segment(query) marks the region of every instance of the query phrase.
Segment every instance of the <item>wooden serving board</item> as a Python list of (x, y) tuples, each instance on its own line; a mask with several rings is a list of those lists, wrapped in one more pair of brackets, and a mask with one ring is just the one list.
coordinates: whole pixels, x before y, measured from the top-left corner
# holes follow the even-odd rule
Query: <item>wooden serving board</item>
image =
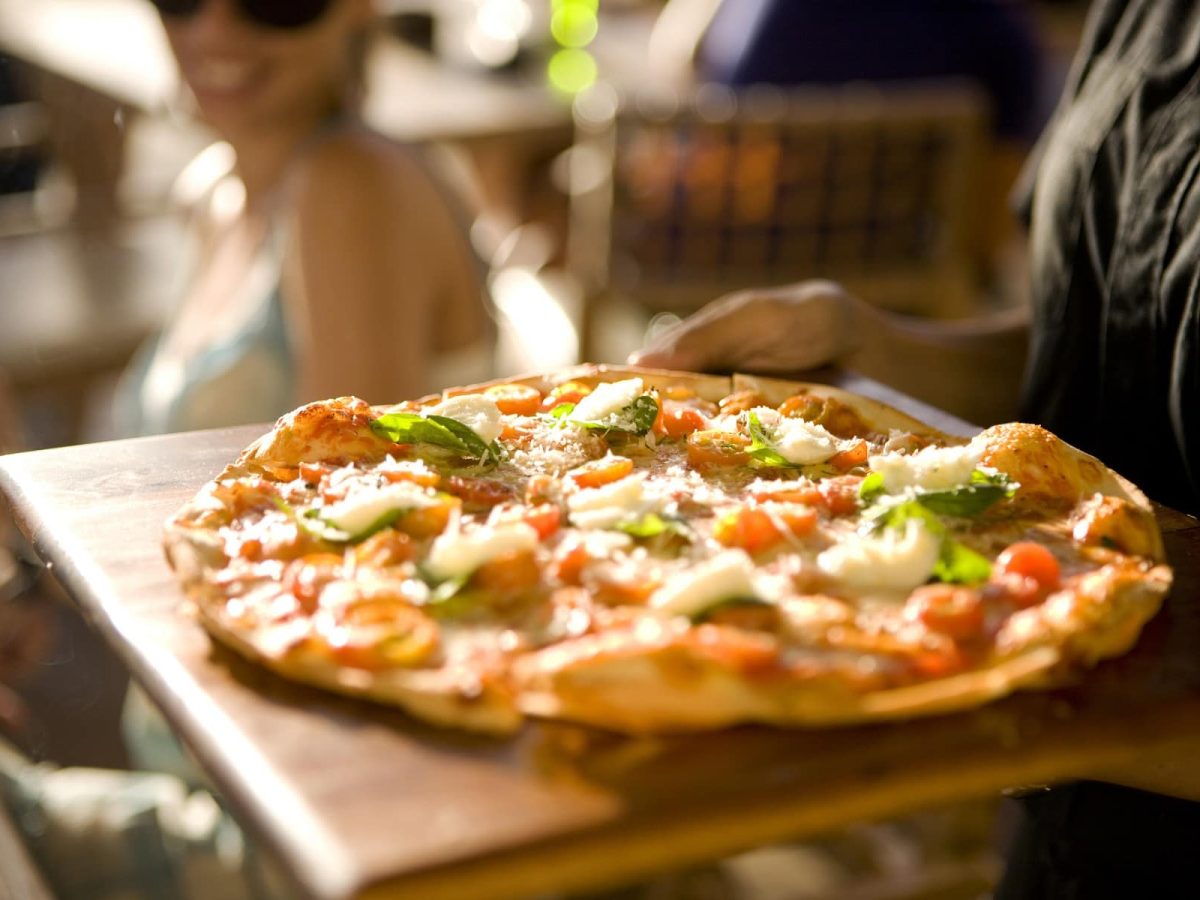
[[(1098, 667), (1070, 688), (1015, 697), (972, 712), (900, 723), (811, 732), (745, 728), (693, 738), (627, 739), (570, 726), (530, 725), (515, 738), (500, 740), (464, 736), (419, 725), (401, 713), (290, 684), (212, 645), (200, 627), (177, 612), (181, 597), (159, 547), (162, 522), (261, 432), (258, 426), (40, 451), (0, 458), (0, 485), (36, 549), (182, 735), (246, 824), (277, 852), (302, 892), (320, 900), (351, 897), (500, 898), (621, 883), (650, 873), (751, 847), (1010, 787), (1082, 777), (1150, 752), (1200, 738), (1200, 522), (1163, 509), (1160, 516), (1177, 581), (1172, 595), (1130, 656)], [(908, 411), (936, 417), (909, 403)]]

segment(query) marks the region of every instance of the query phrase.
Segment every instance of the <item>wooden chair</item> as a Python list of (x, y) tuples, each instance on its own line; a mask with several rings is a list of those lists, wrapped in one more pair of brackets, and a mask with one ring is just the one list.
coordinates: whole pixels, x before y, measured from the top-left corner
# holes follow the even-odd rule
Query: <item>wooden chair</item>
[(967, 313), (973, 304), (972, 265), (969, 255), (970, 189), (983, 147), (986, 103), (976, 90), (960, 83), (884, 86), (861, 85), (805, 90), (752, 89), (740, 94), (709, 87), (688, 98), (646, 95), (621, 97), (604, 87), (576, 101), (576, 143), (572, 151), (569, 265), (585, 287), (584, 355), (596, 314), (617, 295), (629, 298), (650, 313), (668, 311), (685, 314), (729, 290), (817, 277), (836, 279), (869, 301), (892, 310), (944, 318)]

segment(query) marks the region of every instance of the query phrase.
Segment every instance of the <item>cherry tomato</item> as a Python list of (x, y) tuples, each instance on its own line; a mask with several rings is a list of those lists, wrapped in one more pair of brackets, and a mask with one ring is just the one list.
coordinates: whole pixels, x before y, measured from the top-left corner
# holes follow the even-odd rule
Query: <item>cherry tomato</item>
[(492, 594), (509, 595), (518, 594), (538, 585), (541, 575), (541, 569), (532, 551), (522, 550), (502, 554), (482, 564), (471, 577), (471, 585)]
[(557, 505), (552, 503), (541, 503), (534, 505), (517, 505), (499, 511), (499, 515), (493, 517), (500, 522), (523, 522), (538, 533), (538, 540), (545, 540), (556, 531), (563, 522), (563, 511), (559, 509)]
[(734, 466), (746, 464), (750, 459), (746, 450), (752, 441), (749, 437), (738, 433), (715, 430), (699, 430), (687, 435), (687, 453), (689, 463), (696, 468), (703, 468), (711, 466)]
[(591, 558), (584, 541), (579, 539), (566, 540), (556, 548), (549, 570), (552, 579), (567, 585), (580, 585), (583, 570)]
[(741, 548), (752, 554), (769, 549), (785, 538), (785, 530), (799, 537), (812, 532), (816, 525), (817, 513), (808, 507), (773, 504), (769, 508), (759, 507), (744, 507), (721, 517), (714, 526), (714, 538), (726, 546)]
[(460, 498), (467, 503), (479, 506), (495, 506), (514, 497), (515, 491), (513, 487), (500, 481), (491, 479), (452, 475), (446, 479), (446, 490), (451, 494)]
[(354, 557), (356, 562), (362, 565), (377, 566), (389, 566), (410, 560), (414, 554), (411, 537), (406, 533), (390, 528), (385, 528), (372, 535), (354, 548)]
[(596, 488), (624, 478), (632, 472), (634, 464), (632, 458), (609, 454), (602, 458), (585, 463), (567, 473), (566, 478), (580, 488)]
[(935, 584), (919, 587), (910, 595), (905, 608), (906, 617), (921, 622), (926, 628), (946, 635), (956, 640), (967, 640), (978, 637), (982, 632), (986, 620), (982, 595), (975, 589), (946, 584)]
[(720, 413), (732, 415), (754, 408), (767, 405), (765, 399), (757, 390), (743, 390), (732, 393), (719, 401)]
[(1056, 557), (1042, 545), (1031, 542), (1018, 542), (1011, 545), (1000, 554), (996, 561), (994, 572), (1001, 576), (1014, 574), (1033, 579), (1040, 586), (1048, 592), (1057, 589), (1061, 583), (1061, 567)]
[(569, 381), (554, 387), (541, 403), (541, 410), (547, 412), (564, 403), (577, 403), (592, 391), (591, 387), (579, 381)]
[(845, 471), (857, 466), (866, 465), (868, 458), (868, 444), (864, 441), (860, 441), (853, 446), (836, 454), (829, 459), (829, 464), (840, 471)]
[(692, 433), (707, 427), (708, 421), (702, 412), (696, 408), (669, 401), (664, 401), (658, 417), (655, 422), (653, 429), (656, 435), (674, 438), (682, 438)]
[(540, 410), (543, 398), (541, 392), (531, 386), (512, 383), (488, 386), (484, 391), (484, 395), (495, 403), (501, 413), (526, 416), (534, 415)]
[(437, 487), (441, 481), (439, 474), (418, 461), (404, 461), (392, 460), (381, 465), (376, 470), (386, 480), (393, 483), (404, 482), (410, 482), (426, 487)]
[(420, 539), (437, 536), (444, 531), (454, 509), (461, 506), (461, 501), (457, 498), (442, 494), (443, 502), (432, 506), (409, 510), (396, 521), (396, 528), (412, 537)]

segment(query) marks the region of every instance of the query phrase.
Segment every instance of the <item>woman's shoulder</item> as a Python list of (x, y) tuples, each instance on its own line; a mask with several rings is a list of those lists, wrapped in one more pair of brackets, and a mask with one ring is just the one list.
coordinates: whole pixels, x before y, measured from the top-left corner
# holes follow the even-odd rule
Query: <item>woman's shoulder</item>
[(368, 211), (387, 216), (408, 217), (415, 214), (426, 215), (449, 210), (451, 202), (418, 149), (392, 140), (367, 128), (347, 125), (328, 130), (315, 140), (299, 158), (292, 174), (294, 191), (301, 209), (314, 203), (320, 206), (331, 205), (341, 214)]

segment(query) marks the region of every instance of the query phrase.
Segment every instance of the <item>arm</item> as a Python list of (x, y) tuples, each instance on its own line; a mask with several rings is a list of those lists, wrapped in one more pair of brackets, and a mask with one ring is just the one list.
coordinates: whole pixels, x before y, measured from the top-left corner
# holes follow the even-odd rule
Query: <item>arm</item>
[(857, 351), (927, 351), (950, 350), (968, 353), (984, 352), (999, 343), (1023, 339), (1027, 323), (1025, 311), (1019, 309), (964, 320), (929, 320), (885, 312), (853, 296), (831, 281), (809, 281), (774, 288), (752, 289), (723, 297), (657, 337), (649, 346), (629, 357), (633, 364), (690, 369), (734, 369), (764, 373), (790, 373), (819, 367), (849, 357)]
[(394, 145), (362, 133), (346, 133), (326, 141), (299, 167), (285, 263), (284, 297), (298, 362), (299, 396), (307, 398), (354, 394), (377, 404), (425, 392), (430, 358), (436, 350), (452, 349), (488, 332), (477, 268), (448, 205), (421, 168)]

